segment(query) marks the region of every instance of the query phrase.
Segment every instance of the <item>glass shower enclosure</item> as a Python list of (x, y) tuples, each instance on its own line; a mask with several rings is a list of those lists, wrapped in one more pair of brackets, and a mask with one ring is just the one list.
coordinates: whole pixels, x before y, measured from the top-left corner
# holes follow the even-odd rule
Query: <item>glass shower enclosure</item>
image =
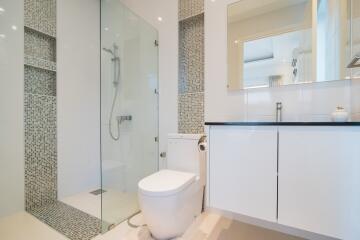
[(158, 31), (143, 19), (132, 12), (118, 0), (101, 0), (101, 7), (101, 137), (102, 211), (103, 232), (120, 223), (139, 212), (137, 196), (137, 183), (144, 177), (158, 171), (158, 49), (157, 45)]

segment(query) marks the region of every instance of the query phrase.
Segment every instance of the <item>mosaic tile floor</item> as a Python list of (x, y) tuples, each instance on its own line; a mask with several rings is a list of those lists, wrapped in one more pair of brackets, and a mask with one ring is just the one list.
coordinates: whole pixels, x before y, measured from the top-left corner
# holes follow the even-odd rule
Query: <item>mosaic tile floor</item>
[(31, 210), (30, 213), (44, 223), (48, 225), (72, 240), (89, 240), (100, 234), (101, 230), (101, 220), (77, 209), (61, 202), (57, 201), (57, 202)]

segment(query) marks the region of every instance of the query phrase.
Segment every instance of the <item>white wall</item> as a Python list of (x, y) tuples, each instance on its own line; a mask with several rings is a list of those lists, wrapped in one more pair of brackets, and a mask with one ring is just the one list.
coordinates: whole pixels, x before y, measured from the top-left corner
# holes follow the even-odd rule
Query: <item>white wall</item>
[[(24, 132), (23, 125), (24, 118), (23, 114), (24, 108), (24, 90), (23, 61), (24, 57), (23, 8), (23, 1), (4, 0), (0, 0), (0, 5), (5, 11), (0, 13), (0, 113), (0, 194), (0, 218), (4, 216), (24, 209)], [(17, 26), (17, 30), (12, 29), (12, 25)]]
[(352, 120), (355, 121), (360, 121), (360, 79), (357, 79), (352, 81)]
[[(178, 118), (178, 107), (177, 103), (178, 83), (178, 0), (120, 0), (125, 4), (133, 11), (142, 17), (156, 28), (159, 32), (159, 88), (160, 92), (159, 103), (159, 119), (160, 133), (159, 152), (166, 152), (167, 148), (167, 134), (177, 132)], [(160, 159), (160, 167), (164, 167), (164, 159)], [(161, 16), (163, 20), (162, 22), (157, 21), (159, 16)]]
[(275, 103), (279, 101), (283, 102), (284, 106), (284, 121), (326, 121), (330, 120), (330, 114), (334, 111), (337, 106), (342, 106), (351, 111), (351, 81), (334, 82), (287, 86), (274, 89), (261, 89), (242, 91), (228, 91), (227, 86), (227, 5), (235, 2), (238, 0), (221, 0), (215, 1), (209, 0), (205, 0), (205, 109), (205, 121), (237, 121), (241, 120), (254, 121), (273, 121), (275, 116)]
[(58, 189), (59, 199), (81, 192), (87, 191), (100, 187), (100, 4), (99, 0), (58, 0), (57, 5), (57, 64), (58, 70), (57, 74), (58, 134)]

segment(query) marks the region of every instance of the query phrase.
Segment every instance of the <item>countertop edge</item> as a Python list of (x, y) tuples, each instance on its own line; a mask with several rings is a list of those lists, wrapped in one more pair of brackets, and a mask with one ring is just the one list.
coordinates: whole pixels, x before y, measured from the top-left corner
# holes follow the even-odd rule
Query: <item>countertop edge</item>
[(207, 126), (360, 126), (360, 122), (205, 122), (206, 127)]

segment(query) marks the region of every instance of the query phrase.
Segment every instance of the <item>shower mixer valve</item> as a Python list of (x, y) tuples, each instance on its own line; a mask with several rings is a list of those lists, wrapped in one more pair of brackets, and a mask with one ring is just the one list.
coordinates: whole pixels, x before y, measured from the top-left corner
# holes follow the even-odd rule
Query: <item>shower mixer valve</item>
[(130, 115), (124, 115), (120, 116), (117, 116), (117, 119), (116, 117), (118, 124), (120, 124), (125, 121), (130, 121), (132, 120), (132, 116)]

